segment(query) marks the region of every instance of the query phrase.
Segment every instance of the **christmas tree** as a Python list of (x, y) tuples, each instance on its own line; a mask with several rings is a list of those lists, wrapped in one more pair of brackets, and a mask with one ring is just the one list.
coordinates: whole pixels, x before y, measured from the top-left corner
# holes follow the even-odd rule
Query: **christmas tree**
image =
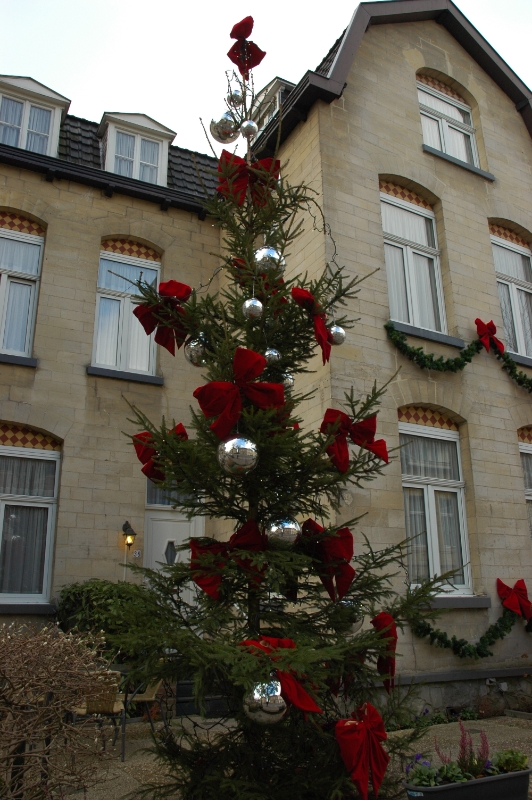
[(142, 570), (157, 600), (158, 612), (149, 619), (131, 617), (128, 636), (122, 638), (127, 651), (141, 650), (144, 674), (176, 680), (193, 678), (196, 702), (201, 710), (208, 695), (224, 698), (225, 716), (207, 723), (197, 715), (157, 741), (157, 753), (167, 767), (168, 781), (145, 789), (146, 796), (206, 800), (368, 797), (368, 787), (392, 797), (399, 782), (387, 762), (408, 749), (409, 735), (386, 743), (385, 725), (398, 727), (404, 696), (394, 689), (396, 629), (427, 612), (433, 584), (397, 592), (392, 588), (404, 555), (400, 547), (374, 551), (366, 540), (353, 566), (353, 519), (335, 524), (346, 487), (357, 487), (381, 474), (389, 458), (385, 440), (376, 439), (377, 409), (384, 389), (375, 387), (367, 397), (346, 396), (343, 410), (328, 408), (319, 429), (310, 431), (296, 409), (311, 395), (298, 392), (298, 375), (305, 374), (316, 351), (326, 363), (353, 323), (347, 311), (359, 288), (336, 263), (326, 264), (317, 281), (300, 274), (284, 278), (285, 262), (305, 226), (324, 223), (315, 194), (305, 185), (290, 185), (280, 161), (253, 152), (259, 110), (250, 73), (265, 55), (249, 38), (254, 23), (250, 16), (234, 26), (230, 36), (236, 40), (228, 54), (239, 71), (230, 75), (226, 114), (210, 126), (217, 142), (246, 141), (244, 157), (224, 150), (218, 162), (218, 191), (204, 201), (210, 217), (223, 231), (222, 287), (218, 293), (169, 280), (157, 287), (138, 282), (139, 304), (134, 312), (148, 334), (173, 354), (182, 347), (187, 360), (201, 371), (190, 421), (155, 424), (136, 408), (135, 419), (142, 430), (131, 437), (144, 474), (165, 489), (183, 512), (231, 522), (233, 533), (227, 542), (212, 538), (190, 540), (185, 559), (157, 572)]

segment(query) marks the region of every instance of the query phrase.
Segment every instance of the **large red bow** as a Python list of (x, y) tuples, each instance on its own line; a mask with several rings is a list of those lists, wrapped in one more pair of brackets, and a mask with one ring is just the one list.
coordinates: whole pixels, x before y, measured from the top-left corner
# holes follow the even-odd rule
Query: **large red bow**
[(349, 466), (349, 454), (347, 442), (348, 435), (355, 444), (368, 450), (389, 464), (389, 458), (386, 443), (383, 439), (375, 441), (376, 426), (377, 420), (375, 414), (354, 424), (348, 415), (335, 409), (327, 408), (320, 430), (323, 434), (329, 434), (335, 425), (339, 422), (334, 443), (327, 448), (327, 452), (336, 468), (341, 472), (346, 472)]
[[(316, 555), (322, 563), (324, 568), (320, 578), (330, 597), (333, 602), (344, 597), (350, 586), (356, 574), (355, 570), (350, 563), (354, 553), (353, 534), (347, 526), (338, 530), (336, 536), (328, 536), (317, 541), (315, 548)], [(306, 537), (318, 537), (325, 529), (315, 521), (309, 518), (302, 526), (302, 535)]]
[(477, 327), (477, 333), (480, 340), (489, 353), (490, 348), (490, 344), (493, 344), (496, 349), (502, 354), (505, 349), (503, 343), (498, 338), (494, 337), (497, 330), (495, 325), (492, 321), (485, 323), (477, 317), (475, 323)]
[(155, 342), (166, 348), (171, 354), (175, 356), (175, 343), (180, 348), (186, 338), (187, 333), (181, 321), (173, 316), (176, 312), (184, 316), (185, 312), (180, 304), (188, 300), (192, 291), (191, 287), (175, 280), (159, 283), (159, 295), (165, 299), (154, 305), (140, 304), (133, 309), (133, 313), (142, 325), (148, 336), (157, 328), (155, 336)]
[(254, 21), (252, 17), (248, 16), (233, 26), (229, 37), (238, 40), (232, 46), (227, 54), (230, 59), (238, 68), (245, 81), (249, 79), (249, 70), (260, 64), (266, 53), (259, 48), (256, 44), (247, 40), (253, 29)]
[[(165, 475), (163, 471), (156, 465), (157, 451), (154, 445), (154, 439), (152, 434), (148, 430), (134, 435), (133, 440), (134, 448), (138, 459), (143, 465), (141, 472), (151, 480), (158, 481), (165, 481)], [(173, 434), (183, 441), (188, 440), (188, 435), (186, 430), (182, 423), (178, 423), (170, 433)]]
[(499, 579), (497, 579), (497, 591), (504, 607), (525, 618), (528, 622), (532, 616), (532, 605), (529, 599), (525, 581), (522, 579), (517, 580), (514, 585), (513, 589), (504, 583)]
[[(216, 570), (221, 570), (227, 562), (228, 558), (233, 556), (233, 551), (245, 550), (251, 552), (261, 552), (267, 549), (267, 536), (261, 532), (256, 522), (249, 519), (238, 531), (233, 534), (228, 542), (215, 542), (205, 545), (198, 544), (194, 539), (190, 539), (191, 559), (190, 563), (194, 582), (213, 599), (219, 600), (222, 575)], [(262, 575), (259, 569), (249, 564), (249, 559), (244, 556), (235, 557), (236, 563), (243, 569), (250, 573), (250, 579), (257, 584), (262, 581)], [(216, 557), (214, 564), (215, 571), (210, 567), (202, 566), (202, 556), (207, 554)]]
[(331, 350), (328, 331), (326, 325), (326, 316), (310, 291), (296, 287), (292, 287), (292, 297), (295, 302), (309, 312), (313, 318), (315, 339), (320, 346), (322, 351), (323, 364), (329, 361)]
[(386, 691), (390, 694), (390, 689), (395, 688), (395, 683), (396, 663), (395, 654), (398, 640), (397, 629), (393, 616), (383, 610), (370, 621), (378, 632), (383, 632), (383, 636), (388, 639), (386, 654), (378, 657), (377, 663), (377, 667), (379, 674), (388, 676), (383, 682)]
[(335, 726), (335, 735), (344, 764), (362, 799), (368, 800), (368, 787), (370, 768), (373, 789), (376, 798), (391, 757), (384, 750), (382, 743), (387, 737), (383, 721), (378, 711), (370, 703), (366, 703), (351, 714), (352, 719), (340, 719)]
[(284, 388), (282, 384), (260, 382), (252, 383), (263, 371), (267, 363), (264, 356), (246, 348), (238, 347), (235, 352), (233, 363), (234, 382), (213, 381), (195, 390), (193, 395), (198, 401), (201, 409), (206, 417), (219, 417), (210, 426), (211, 430), (221, 439), (227, 438), (240, 416), (243, 407), (241, 393), (245, 395), (254, 405), (262, 409), (273, 408), (281, 408), (284, 404)]
[[(275, 670), (281, 686), (281, 692), (282, 696), (287, 703), (290, 703), (305, 712), (323, 713), (312, 698), (303, 687), (292, 671)], [(275, 651), (286, 648), (291, 649), (296, 649), (295, 642), (288, 638), (281, 638), (261, 636), (260, 640), (246, 640), (240, 643), (241, 646), (251, 647), (261, 651), (269, 655), (274, 662), (275, 660)]]
[(219, 183), (217, 189), (223, 196), (228, 197), (240, 207), (244, 202), (249, 185), (252, 203), (256, 206), (265, 206), (270, 196), (274, 182), (279, 178), (280, 170), (280, 161), (269, 158), (258, 160), (249, 165), (245, 159), (223, 149), (218, 165)]

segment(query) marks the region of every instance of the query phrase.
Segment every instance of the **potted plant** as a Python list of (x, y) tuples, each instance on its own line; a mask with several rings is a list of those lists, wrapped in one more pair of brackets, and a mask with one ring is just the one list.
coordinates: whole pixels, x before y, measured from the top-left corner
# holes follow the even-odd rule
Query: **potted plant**
[(527, 756), (520, 751), (511, 749), (495, 753), (490, 760), (488, 740), (485, 733), (481, 730), (481, 744), (475, 753), (471, 735), (460, 720), (461, 735), (458, 756), (455, 762), (451, 760), (451, 755), (444, 754), (435, 741), (435, 748), (441, 762), (441, 766), (434, 766), (420, 754), (416, 755), (414, 762), (407, 766), (406, 794), (410, 798), (430, 798), (434, 796), (434, 800), (501, 800), (506, 797), (515, 800), (527, 800), (530, 770)]

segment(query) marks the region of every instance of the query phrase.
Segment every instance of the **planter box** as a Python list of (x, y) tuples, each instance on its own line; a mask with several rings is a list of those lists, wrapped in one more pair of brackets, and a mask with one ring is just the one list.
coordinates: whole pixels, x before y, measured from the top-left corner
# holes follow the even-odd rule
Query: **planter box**
[(410, 784), (405, 784), (406, 793), (408, 798), (420, 798), (439, 800), (510, 800), (528, 800), (528, 790), (530, 770), (523, 770), (516, 772), (509, 773), (472, 780), (465, 783), (455, 783), (432, 787), (417, 786)]

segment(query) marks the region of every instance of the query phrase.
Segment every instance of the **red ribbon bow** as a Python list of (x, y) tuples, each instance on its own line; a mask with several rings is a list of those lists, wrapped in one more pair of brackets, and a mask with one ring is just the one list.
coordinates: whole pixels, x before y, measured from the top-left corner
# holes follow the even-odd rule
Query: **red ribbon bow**
[(340, 719), (335, 726), (335, 735), (344, 764), (362, 799), (368, 800), (368, 787), (370, 768), (373, 789), (376, 798), (387, 768), (390, 758), (382, 746), (382, 742), (386, 740), (387, 736), (382, 718), (377, 710), (369, 703), (365, 703), (351, 714), (351, 719)]
[(383, 682), (385, 689), (389, 695), (391, 689), (395, 688), (395, 683), (396, 663), (395, 654), (398, 640), (397, 629), (393, 616), (383, 610), (370, 621), (378, 632), (383, 632), (383, 637), (389, 639), (387, 646), (387, 653), (378, 657), (377, 663), (377, 667), (379, 674), (388, 676)]
[(368, 450), (387, 463), (389, 463), (389, 459), (386, 442), (382, 439), (375, 441), (377, 418), (373, 415), (354, 424), (346, 413), (334, 409), (327, 408), (320, 430), (323, 434), (329, 434), (334, 426), (339, 420), (339, 425), (335, 435), (335, 442), (326, 449), (335, 467), (341, 472), (346, 472), (349, 466), (349, 454), (347, 442), (347, 437), (350, 437), (353, 443)]
[[(211, 567), (202, 566), (202, 556), (207, 554), (220, 557), (215, 560), (214, 569), (219, 570), (223, 569), (229, 557), (233, 557), (233, 551), (246, 550), (250, 552), (261, 552), (267, 550), (267, 537), (260, 530), (256, 522), (249, 519), (238, 531), (233, 534), (228, 542), (215, 542), (205, 545), (198, 544), (194, 539), (190, 540), (191, 557), (190, 565), (194, 582), (214, 600), (219, 600), (222, 576)], [(243, 569), (249, 572), (254, 583), (260, 583), (263, 579), (260, 569), (249, 564), (249, 559), (244, 556), (235, 557), (236, 563)]]
[(532, 605), (529, 599), (525, 581), (522, 579), (517, 580), (514, 585), (513, 589), (504, 583), (499, 579), (497, 579), (497, 589), (498, 595), (501, 600), (504, 607), (525, 618), (528, 622), (532, 616)]
[(262, 207), (266, 205), (273, 188), (273, 182), (279, 178), (280, 170), (280, 161), (272, 158), (266, 158), (255, 161), (250, 165), (244, 159), (223, 149), (218, 165), (219, 183), (217, 189), (223, 196), (228, 197), (240, 207), (244, 202), (249, 185), (253, 205)]
[(503, 343), (498, 338), (494, 337), (497, 330), (495, 325), (492, 321), (485, 323), (478, 318), (475, 321), (478, 336), (487, 351), (489, 352), (491, 343), (502, 355), (505, 349)]
[[(144, 431), (132, 437), (135, 451), (138, 459), (144, 465), (141, 470), (143, 474), (151, 480), (156, 481), (165, 481), (165, 474), (155, 462), (157, 455), (157, 451), (154, 446), (154, 442), (153, 435), (148, 431)], [(175, 435), (183, 441), (188, 440), (188, 435), (186, 430), (182, 423), (178, 423), (170, 433)]]
[(192, 290), (190, 286), (174, 280), (159, 283), (159, 294), (164, 300), (154, 305), (140, 304), (133, 309), (133, 313), (142, 325), (148, 336), (157, 328), (155, 336), (155, 342), (166, 348), (171, 354), (175, 356), (175, 343), (180, 348), (186, 338), (186, 331), (181, 321), (172, 315), (177, 312), (185, 317), (185, 312), (180, 304), (186, 302), (190, 297)]
[[(292, 670), (288, 671), (279, 670), (275, 670), (277, 676), (281, 687), (281, 693), (284, 700), (305, 712), (323, 713), (312, 698), (303, 687)], [(252, 647), (269, 655), (274, 662), (275, 660), (275, 651), (282, 649), (296, 649), (295, 642), (288, 638), (281, 638), (261, 636), (260, 640), (246, 640), (240, 643), (241, 646)]]
[(260, 64), (266, 53), (260, 49), (257, 45), (252, 42), (247, 40), (253, 29), (254, 21), (252, 17), (248, 16), (233, 26), (229, 37), (237, 40), (232, 46), (227, 54), (230, 59), (238, 68), (245, 81), (249, 79), (249, 70)]
[[(350, 563), (354, 553), (353, 534), (347, 526), (338, 530), (336, 536), (329, 536), (319, 539), (314, 547), (316, 555), (322, 563), (324, 568), (320, 578), (330, 597), (333, 602), (344, 597), (350, 586), (356, 574), (355, 570)], [(315, 537), (324, 532), (324, 528), (315, 521), (309, 518), (302, 526), (302, 535), (306, 537)]]
[(263, 371), (267, 363), (264, 356), (246, 348), (238, 347), (235, 352), (233, 363), (234, 382), (213, 381), (195, 390), (193, 395), (198, 401), (201, 409), (206, 417), (219, 417), (209, 427), (221, 440), (227, 438), (240, 416), (243, 407), (241, 394), (245, 395), (254, 405), (261, 409), (274, 408), (281, 408), (284, 404), (284, 388), (282, 384), (260, 382), (252, 383)]
[(313, 318), (315, 339), (320, 346), (322, 351), (323, 365), (330, 360), (331, 346), (329, 340), (329, 334), (326, 325), (326, 315), (322, 311), (311, 292), (297, 287), (292, 287), (292, 297), (294, 302), (306, 310)]

